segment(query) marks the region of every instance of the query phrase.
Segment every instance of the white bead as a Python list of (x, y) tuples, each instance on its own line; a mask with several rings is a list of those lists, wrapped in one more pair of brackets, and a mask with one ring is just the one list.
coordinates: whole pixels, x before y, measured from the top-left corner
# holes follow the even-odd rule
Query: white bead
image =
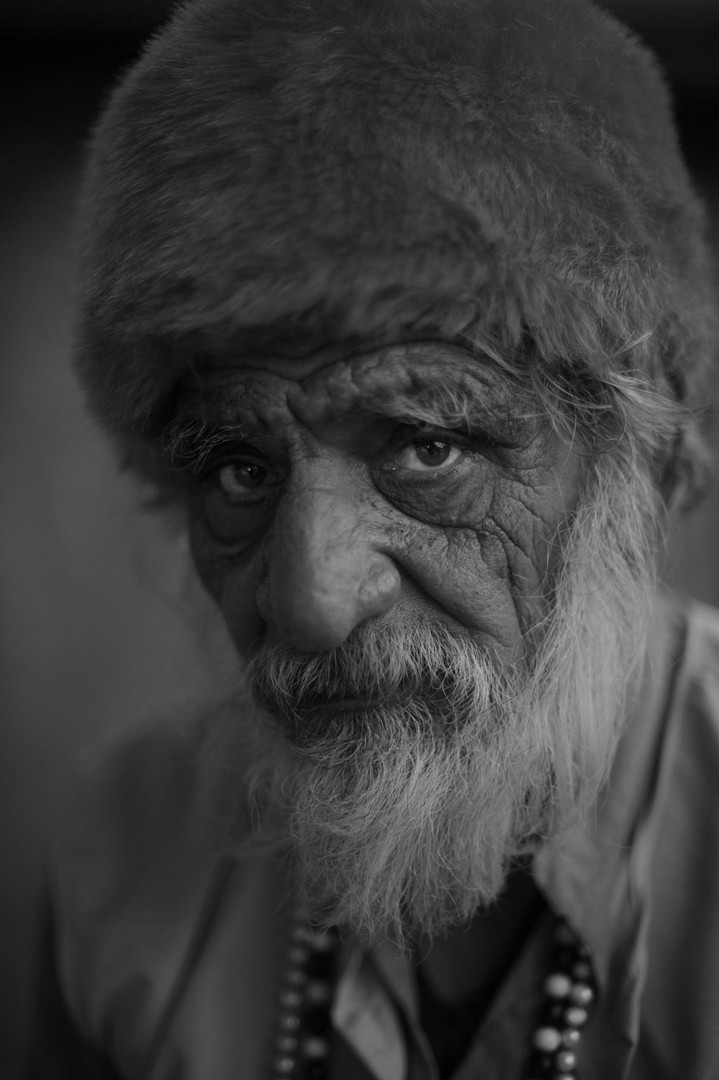
[(532, 1042), (534, 1047), (539, 1050), (546, 1053), (552, 1053), (558, 1049), (561, 1045), (561, 1033), (556, 1029), (552, 1027), (543, 1027), (536, 1030), (533, 1035)]
[(305, 997), (308, 1002), (315, 1005), (324, 1004), (330, 1001), (331, 997), (331, 989), (328, 983), (318, 980), (313, 980), (307, 983), (305, 993)]
[(311, 948), (318, 952), (324, 952), (331, 951), (334, 946), (334, 939), (332, 934), (327, 933), (320, 931), (309, 931), (307, 937), (307, 941)]
[(299, 923), (293, 927), (290, 936), (294, 945), (310, 950), (313, 946), (314, 932), (304, 923)]
[(572, 1050), (560, 1050), (556, 1056), (556, 1065), (559, 1071), (563, 1073), (569, 1073), (576, 1069), (578, 1062), (577, 1056)]
[(301, 993), (298, 990), (290, 989), (282, 992), (280, 996), (280, 1002), (283, 1007), (290, 1010), (297, 1009), (302, 1005), (303, 998)]
[(293, 1013), (286, 1013), (281, 1016), (279, 1022), (281, 1029), (286, 1032), (290, 1032), (299, 1031), (301, 1024), (299, 1016)]
[(555, 999), (562, 999), (568, 997), (572, 989), (572, 982), (569, 977), (561, 973), (554, 973), (549, 975), (544, 984), (544, 990), (547, 995)]
[(581, 1033), (575, 1028), (567, 1028), (562, 1033), (562, 1045), (568, 1049), (576, 1048), (579, 1044), (581, 1040)]
[(327, 1040), (318, 1036), (312, 1036), (305, 1039), (302, 1044), (302, 1053), (304, 1057), (315, 1060), (324, 1058), (328, 1055), (329, 1047)]
[(282, 1055), (288, 1055), (297, 1052), (298, 1040), (296, 1036), (288, 1034), (283, 1034), (278, 1037), (277, 1042), (277, 1050)]
[(588, 1014), (586, 1010), (578, 1006), (572, 1006), (565, 1011), (564, 1016), (565, 1021), (568, 1026), (574, 1028), (579, 1028), (584, 1026), (588, 1019)]
[(275, 1072), (280, 1076), (284, 1077), (289, 1076), (295, 1071), (296, 1063), (294, 1059), (290, 1057), (280, 1057), (275, 1060), (274, 1065)]
[(301, 945), (295, 945), (288, 950), (287, 957), (289, 963), (296, 965), (305, 963), (309, 957), (310, 953), (308, 949)]
[(594, 999), (594, 992), (592, 987), (585, 983), (576, 983), (572, 988), (570, 997), (574, 1004), (584, 1007), (591, 1005)]

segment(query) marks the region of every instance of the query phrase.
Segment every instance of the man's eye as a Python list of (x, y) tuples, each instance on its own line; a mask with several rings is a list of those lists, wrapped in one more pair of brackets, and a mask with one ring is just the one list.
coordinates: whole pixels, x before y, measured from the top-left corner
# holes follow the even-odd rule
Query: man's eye
[(216, 471), (216, 483), (222, 494), (231, 501), (241, 501), (246, 498), (249, 493), (259, 488), (269, 480), (269, 472), (268, 468), (256, 462), (250, 461), (239, 461), (225, 464)]
[(223, 543), (236, 543), (252, 537), (263, 524), (281, 484), (282, 477), (271, 462), (264, 462), (254, 457), (235, 456), (232, 460), (226, 459), (208, 467), (197, 490), (201, 515), (207, 529), (216, 540)]
[(439, 439), (425, 439), (413, 441), (393, 456), (387, 467), (391, 470), (401, 469), (417, 472), (428, 472), (449, 466), (455, 463), (462, 453), (462, 447), (450, 442)]

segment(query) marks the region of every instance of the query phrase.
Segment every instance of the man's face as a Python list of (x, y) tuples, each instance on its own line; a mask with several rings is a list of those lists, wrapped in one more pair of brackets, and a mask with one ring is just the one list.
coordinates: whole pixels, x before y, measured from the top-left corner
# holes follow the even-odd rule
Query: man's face
[(644, 510), (610, 457), (591, 475), (595, 490), (588, 500), (577, 454), (562, 444), (539, 407), (494, 363), (447, 344), (416, 343), (345, 357), (330, 350), (307, 357), (250, 357), (206, 367), (180, 398), (169, 451), (188, 468), (192, 545), (201, 576), (222, 610), (239, 651), (248, 660), (247, 679), (253, 698), (242, 703), (226, 736), (252, 785), (260, 808), (278, 816), (298, 858), (298, 885), (316, 918), (345, 925), (367, 937), (439, 933), (499, 895), (509, 866), (590, 801), (611, 757), (634, 656), (639, 654), (645, 580), (637, 571), (636, 519)]
[(328, 349), (304, 358), (233, 358), (203, 370), (198, 388), (184, 393), (177, 426), (200, 419), (205, 423), (196, 482), (192, 490), (192, 542), (200, 575), (220, 606), (241, 655), (260, 643), (281, 642), (306, 653), (336, 649), (359, 627), (438, 623), (467, 634), (506, 665), (524, 656), (523, 636), (542, 612), (550, 594), (556, 537), (577, 499), (578, 459), (562, 445), (529, 399), (519, 394), (500, 370), (457, 346), (431, 342), (401, 345), (344, 359)]

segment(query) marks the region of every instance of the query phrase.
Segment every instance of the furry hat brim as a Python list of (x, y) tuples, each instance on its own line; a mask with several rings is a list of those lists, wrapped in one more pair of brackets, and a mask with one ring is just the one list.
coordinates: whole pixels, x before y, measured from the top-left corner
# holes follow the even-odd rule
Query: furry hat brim
[(703, 219), (680, 156), (666, 88), (652, 56), (617, 22), (584, 0), (315, 0), (299, 5), (290, 0), (197, 0), (180, 9), (117, 88), (94, 135), (83, 199), (81, 280), (78, 329), (79, 365), (94, 409), (110, 430), (154, 435), (167, 417), (177, 380), (205, 355), (240, 350), (259, 338), (307, 333), (333, 340), (466, 332), (513, 349), (527, 335), (544, 363), (629, 364), (679, 398), (688, 398), (712, 350)]

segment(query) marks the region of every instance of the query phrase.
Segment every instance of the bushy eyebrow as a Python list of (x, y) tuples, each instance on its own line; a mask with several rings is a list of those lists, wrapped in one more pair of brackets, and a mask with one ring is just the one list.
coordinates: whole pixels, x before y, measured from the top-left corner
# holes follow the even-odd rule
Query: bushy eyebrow
[(170, 422), (163, 431), (161, 454), (166, 466), (173, 471), (191, 471), (196, 473), (201, 471), (209, 455), (220, 446), (255, 441), (261, 437), (261, 433), (251, 430), (242, 424), (230, 425), (217, 425), (201, 417), (183, 417)]
[(435, 384), (426, 384), (408, 391), (396, 389), (386, 394), (377, 394), (367, 404), (367, 411), (394, 419), (432, 426), (440, 426), (470, 430), (476, 422), (488, 418), (489, 410), (464, 388)]
[(378, 390), (362, 403), (362, 407), (367, 413), (422, 427), (458, 430), (470, 436), (491, 434), (501, 440), (502, 436), (512, 439), (529, 428), (534, 428), (540, 415), (536, 407), (531, 408), (529, 398), (518, 401), (515, 394), (511, 399), (506, 395), (472, 383), (453, 384), (434, 380), (423, 381), (409, 388), (387, 388), (384, 393)]

